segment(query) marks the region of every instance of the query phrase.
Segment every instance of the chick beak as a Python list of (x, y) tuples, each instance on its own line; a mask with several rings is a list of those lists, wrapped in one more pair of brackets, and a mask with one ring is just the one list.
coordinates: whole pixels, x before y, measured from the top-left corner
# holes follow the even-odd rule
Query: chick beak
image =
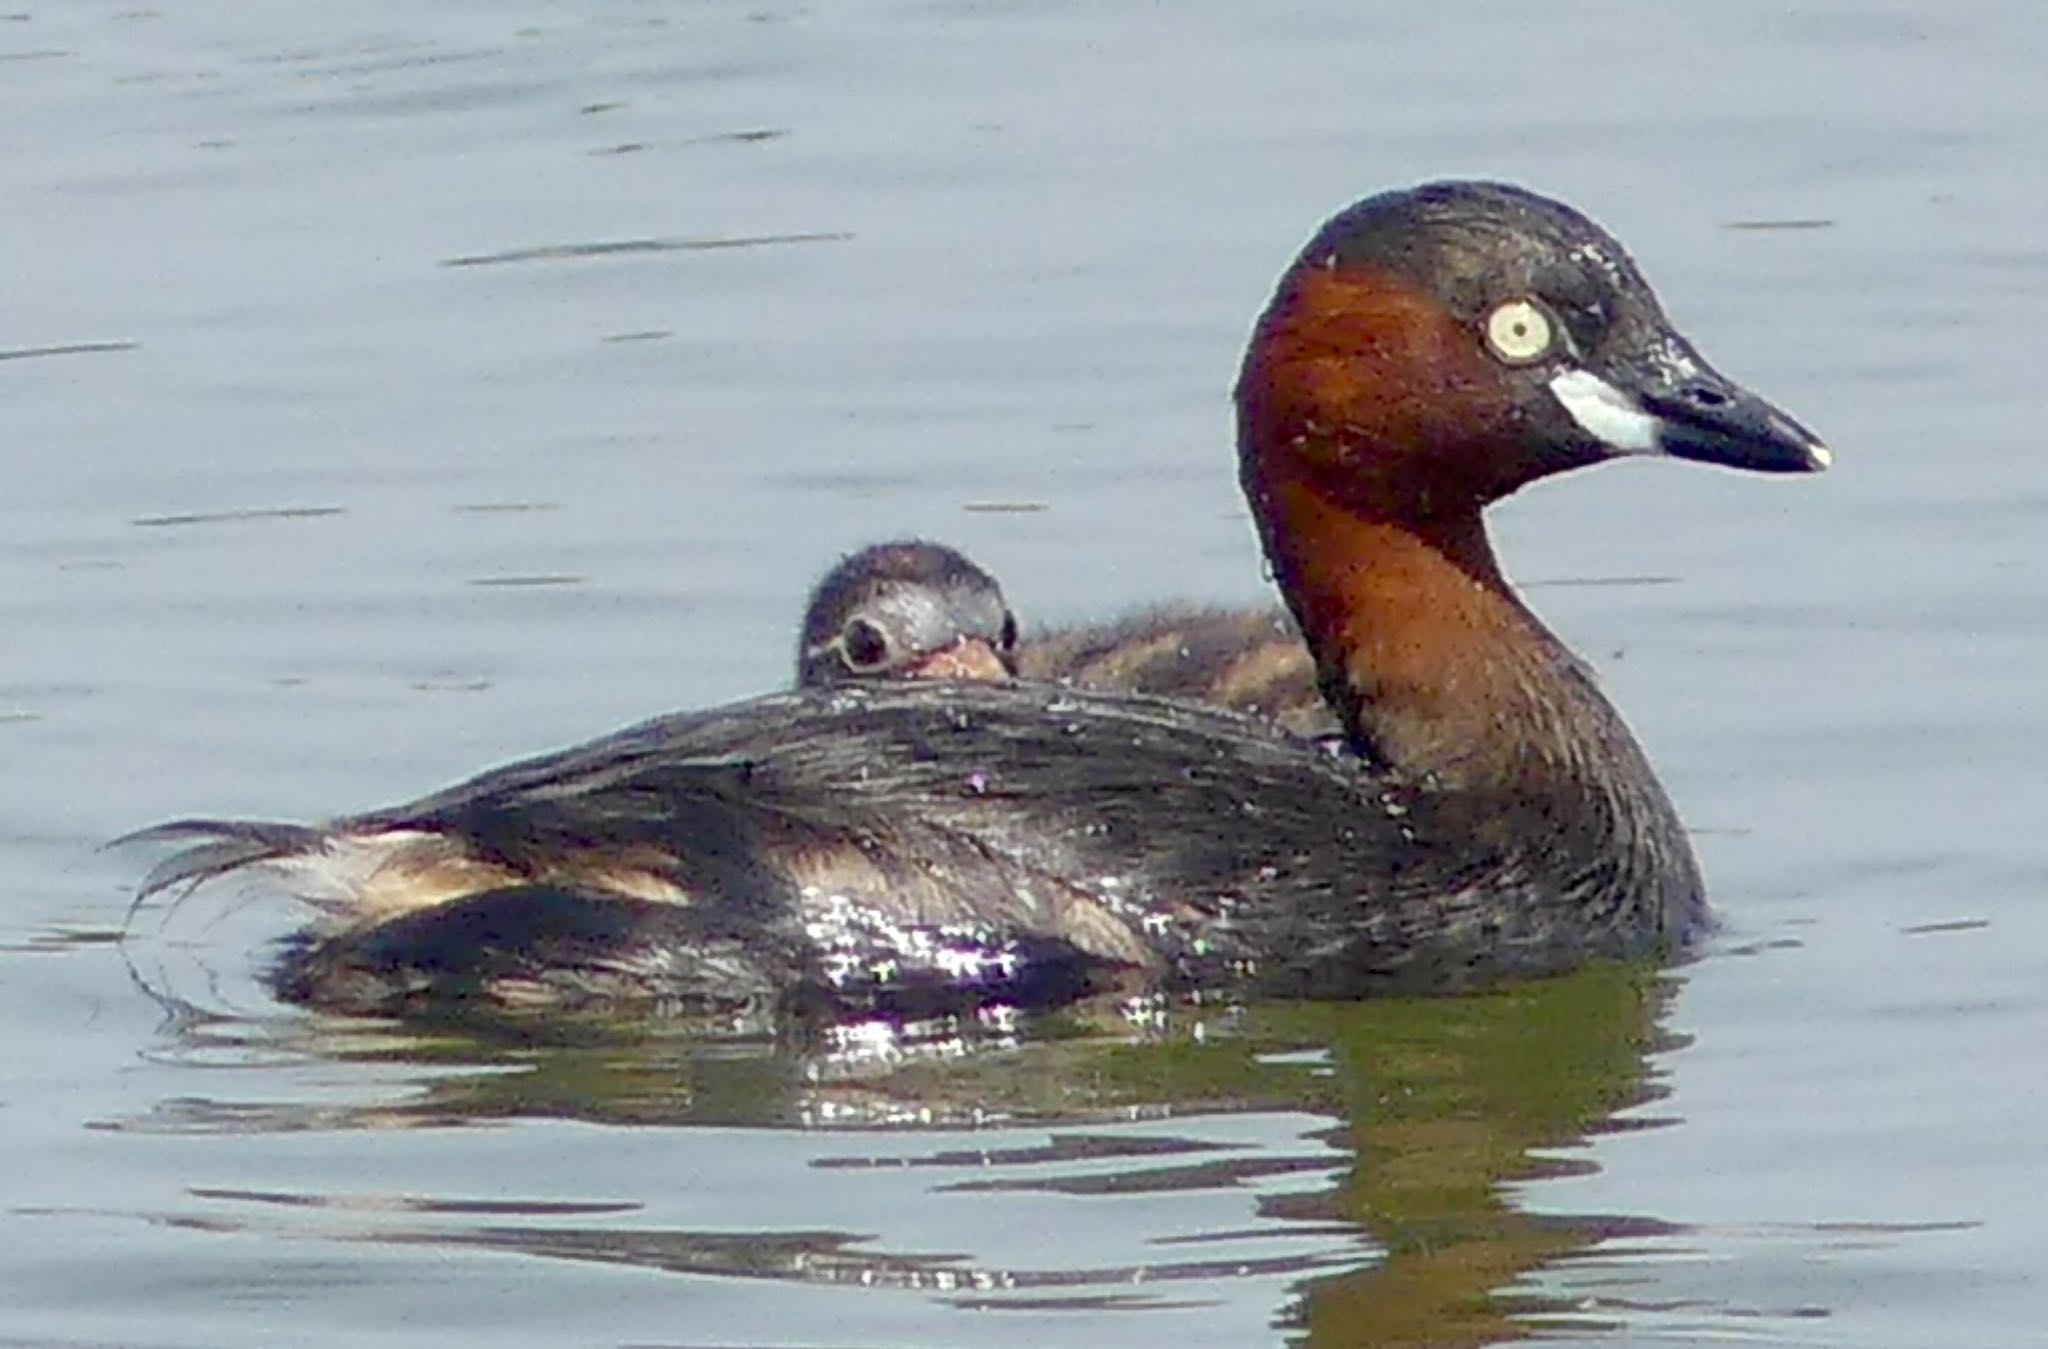
[(990, 643), (980, 638), (962, 637), (948, 645), (905, 664), (904, 673), (912, 678), (1002, 681), (1011, 679), (1011, 672)]

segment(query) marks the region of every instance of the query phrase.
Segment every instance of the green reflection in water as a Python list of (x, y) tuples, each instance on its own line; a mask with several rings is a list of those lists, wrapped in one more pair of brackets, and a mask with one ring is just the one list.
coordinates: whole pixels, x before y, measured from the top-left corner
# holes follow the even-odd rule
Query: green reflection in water
[(1317, 1282), (1306, 1291), (1303, 1318), (1310, 1345), (1462, 1346), (1492, 1343), (1527, 1333), (1509, 1311), (1540, 1309), (1534, 1299), (1504, 1299), (1496, 1293), (1540, 1265), (1577, 1253), (1624, 1225), (1611, 1218), (1538, 1219), (1507, 1204), (1502, 1185), (1566, 1169), (1530, 1156), (1532, 1149), (1556, 1149), (1612, 1128), (1613, 1112), (1654, 1098), (1646, 1055), (1669, 1044), (1657, 1027), (1670, 995), (1667, 981), (1639, 969), (1609, 966), (1474, 998), (1261, 1010), (1258, 1024), (1278, 1034), (1321, 1040), (1332, 1048), (1357, 1165), (1330, 1201), (1330, 1209), (1363, 1225), (1385, 1249), (1385, 1260), (1372, 1268)]
[[(1516, 1338), (1530, 1330), (1515, 1314), (1563, 1312), (1510, 1289), (1527, 1275), (1615, 1233), (1650, 1226), (1607, 1218), (1536, 1218), (1508, 1204), (1503, 1186), (1567, 1168), (1534, 1155), (1615, 1127), (1614, 1113), (1655, 1097), (1647, 1055), (1670, 1044), (1659, 1032), (1669, 981), (1642, 968), (1601, 965), (1570, 976), (1459, 998), (1178, 1010), (1138, 1037), (1113, 1010), (1032, 1024), (1021, 1037), (932, 1035), (919, 1042), (853, 1036), (821, 1048), (721, 1039), (698, 1028), (552, 1020), (435, 1029), (294, 1020), (274, 1050), (403, 1066), (408, 1094), (350, 1107), (236, 1103), (215, 1114), (193, 1096), (125, 1127), (214, 1130), (433, 1127), (502, 1118), (567, 1117), (626, 1125), (872, 1126), (1042, 1121), (1068, 1125), (1250, 1109), (1325, 1113), (1356, 1160), (1334, 1191), (1261, 1196), (1269, 1219), (1356, 1223), (1379, 1249), (1337, 1275), (1304, 1264), (1300, 1294), (1281, 1322), (1309, 1346), (1472, 1346)], [(403, 1239), (507, 1247), (538, 1255), (730, 1274), (755, 1269), (726, 1247), (763, 1244), (764, 1277), (859, 1279), (920, 1287), (948, 1266), (850, 1249), (787, 1269), (775, 1235), (600, 1229), (583, 1232), (513, 1228), (415, 1233)], [(1190, 1158), (1167, 1184), (1223, 1185), (1321, 1164), (1316, 1156)], [(1054, 1150), (1100, 1145), (1075, 1134), (1054, 1139)]]

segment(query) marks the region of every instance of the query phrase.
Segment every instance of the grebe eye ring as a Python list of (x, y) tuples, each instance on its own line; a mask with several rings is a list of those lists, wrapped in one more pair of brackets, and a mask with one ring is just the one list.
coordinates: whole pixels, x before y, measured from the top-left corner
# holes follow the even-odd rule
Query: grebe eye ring
[(885, 668), (892, 656), (891, 644), (886, 633), (875, 622), (857, 617), (849, 620), (842, 630), (839, 644), (843, 661), (849, 670), (857, 674), (871, 674)]
[(1516, 298), (1492, 309), (1485, 322), (1485, 341), (1495, 357), (1509, 365), (1526, 365), (1542, 359), (1552, 351), (1556, 338), (1556, 328), (1551, 318), (1536, 301)]

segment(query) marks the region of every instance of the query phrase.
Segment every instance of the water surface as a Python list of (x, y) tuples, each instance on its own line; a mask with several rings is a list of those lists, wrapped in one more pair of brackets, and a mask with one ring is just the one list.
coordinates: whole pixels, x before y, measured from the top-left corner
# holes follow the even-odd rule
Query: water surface
[[(2021, 3), (1458, 8), (972, 5), (67, 5), (0, 15), (0, 251), (9, 261), (0, 368), (11, 469), (0, 497), (0, 851), (14, 892), (0, 924), (3, 1338), (34, 1344), (772, 1344), (1481, 1343), (1527, 1329), (1575, 1343), (2020, 1344), (2039, 1337), (2048, 979), (2041, 719), (2048, 463), (2037, 451), (2048, 17)], [(1544, 486), (1496, 512), (1503, 556), (1543, 613), (1598, 665), (1695, 827), (1728, 930), (1669, 986), (1610, 973), (1455, 1005), (1282, 1009), (911, 1062), (714, 1048), (682, 1037), (520, 1044), (329, 1025), (266, 1005), (252, 958), (168, 970), (228, 1022), (168, 1022), (114, 945), (137, 868), (101, 841), (175, 814), (320, 815), (412, 796), (495, 761), (782, 682), (802, 586), (841, 550), (885, 534), (944, 536), (995, 569), (1027, 615), (1057, 621), (1171, 596), (1234, 603), (1267, 597), (1233, 475), (1227, 393), (1250, 316), (1317, 221), (1364, 191), (1443, 174), (1503, 175), (1579, 203), (1623, 236), (1702, 349), (1829, 435), (1838, 471), (1799, 483), (1632, 464)], [(259, 905), (218, 915), (215, 951), (249, 951), (278, 916)]]

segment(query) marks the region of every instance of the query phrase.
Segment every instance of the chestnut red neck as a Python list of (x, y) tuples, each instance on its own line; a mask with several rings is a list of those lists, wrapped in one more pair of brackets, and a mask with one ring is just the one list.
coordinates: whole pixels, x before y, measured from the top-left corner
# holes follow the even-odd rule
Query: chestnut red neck
[(1554, 742), (1570, 721), (1557, 674), (1573, 660), (1514, 596), (1500, 575), (1478, 509), (1405, 521), (1364, 515), (1298, 480), (1279, 479), (1257, 489), (1267, 553), (1315, 657), (1322, 686), (1359, 748), (1415, 779), (1457, 787), (1513, 786), (1544, 764), (1571, 757)]

